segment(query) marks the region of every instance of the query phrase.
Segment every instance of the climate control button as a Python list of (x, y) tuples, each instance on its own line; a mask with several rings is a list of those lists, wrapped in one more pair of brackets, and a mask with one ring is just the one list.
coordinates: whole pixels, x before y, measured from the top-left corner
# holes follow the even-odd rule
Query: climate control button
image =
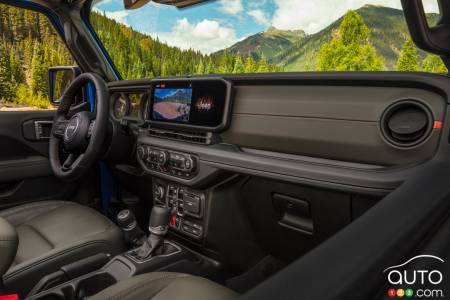
[(165, 151), (159, 151), (158, 156), (157, 154), (158, 160), (158, 162), (159, 164), (164, 166), (165, 165), (168, 163), (169, 154)]
[(185, 179), (191, 179), (196, 175), (198, 166), (197, 157), (193, 155), (174, 151), (159, 149), (146, 145), (140, 145), (137, 149), (137, 157), (143, 167), (147, 170)]

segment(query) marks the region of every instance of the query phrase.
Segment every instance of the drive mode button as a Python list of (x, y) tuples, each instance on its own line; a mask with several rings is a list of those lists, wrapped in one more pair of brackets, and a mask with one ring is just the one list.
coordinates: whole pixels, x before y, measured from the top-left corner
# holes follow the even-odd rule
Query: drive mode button
[(192, 199), (193, 200), (184, 198), (184, 209), (189, 212), (195, 214), (199, 214), (200, 210), (200, 202)]

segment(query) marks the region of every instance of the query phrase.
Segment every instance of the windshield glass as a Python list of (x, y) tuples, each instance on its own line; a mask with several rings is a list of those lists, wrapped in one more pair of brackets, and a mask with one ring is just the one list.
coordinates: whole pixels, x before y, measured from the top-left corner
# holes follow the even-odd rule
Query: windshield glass
[[(106, 0), (98, 2), (93, 6), (90, 18), (92, 25), (122, 77), (128, 79), (208, 74), (320, 71), (408, 71), (443, 72), (447, 71), (441, 59), (416, 48), (410, 37), (401, 8), (400, 0), (354, 0), (350, 1), (320, 0), (218, 0), (182, 9), (152, 2), (136, 10), (125, 10), (122, 0)], [(436, 0), (424, 0), (429, 24), (435, 24), (439, 18), (439, 9)]]

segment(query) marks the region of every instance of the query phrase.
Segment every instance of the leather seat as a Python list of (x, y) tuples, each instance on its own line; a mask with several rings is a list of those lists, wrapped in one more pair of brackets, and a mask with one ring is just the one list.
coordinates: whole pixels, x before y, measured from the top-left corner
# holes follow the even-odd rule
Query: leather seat
[(56, 201), (41, 201), (0, 211), (0, 217), (4, 218), (16, 229), (19, 240), (18, 249), (13, 263), (3, 278), (5, 285), (9, 290), (19, 292), (22, 297), (44, 276), (59, 270), (60, 267), (99, 253), (115, 255), (124, 251), (125, 249), (122, 233), (111, 221), (93, 209), (72, 202)]
[(160, 300), (197, 300), (201, 299), (216, 300), (229, 300), (238, 298), (238, 294), (222, 286), (203, 278), (184, 274), (174, 273), (160, 273), (156, 272), (141, 275), (122, 281), (108, 288), (93, 296), (90, 300), (104, 300), (108, 299), (127, 300), (135, 299)]

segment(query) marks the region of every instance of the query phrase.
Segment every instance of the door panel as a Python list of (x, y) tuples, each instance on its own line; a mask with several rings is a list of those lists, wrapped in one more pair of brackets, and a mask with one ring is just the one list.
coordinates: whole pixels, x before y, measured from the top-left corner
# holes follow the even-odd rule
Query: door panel
[[(62, 182), (53, 176), (48, 157), (48, 134), (54, 112), (53, 110), (43, 110), (39, 111), (27, 111), (5, 112), (0, 113), (0, 156), (0, 210), (9, 207), (28, 202), (47, 199), (65, 199), (74, 189), (73, 185)], [(37, 131), (42, 132), (37, 135)]]

